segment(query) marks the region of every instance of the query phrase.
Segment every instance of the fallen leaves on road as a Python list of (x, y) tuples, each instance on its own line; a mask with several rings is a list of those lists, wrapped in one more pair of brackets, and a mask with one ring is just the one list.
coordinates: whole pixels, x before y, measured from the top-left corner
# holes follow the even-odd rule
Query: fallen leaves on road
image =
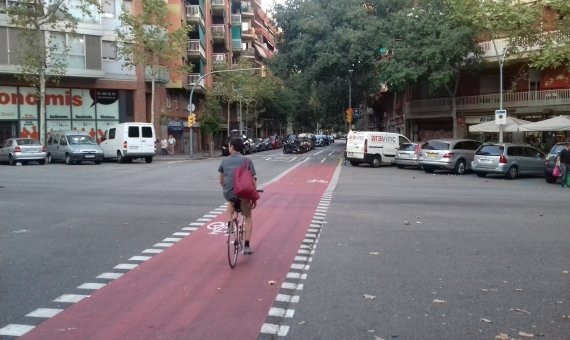
[(373, 300), (377, 297), (372, 295), (366, 294), (364, 294), (363, 297), (366, 299)]
[(495, 340), (509, 340), (509, 338), (508, 334), (504, 333), (500, 333), (500, 334), (495, 336)]
[(514, 309), (510, 309), (516, 312), (529, 314), (530, 315), (531, 313), (523, 309), (516, 308)]
[(492, 321), (488, 319), (483, 318), (479, 319), (483, 322), (488, 323), (492, 323)]
[(378, 255), (381, 253), (377, 252), (370, 252), (369, 255)]
[(410, 225), (409, 221), (405, 220), (404, 223), (404, 225)]
[(522, 331), (518, 333), (519, 336), (524, 337), (534, 337), (534, 334), (532, 334), (524, 332), (522, 332)]
[(304, 324), (307, 322), (305, 321), (301, 321), (296, 324), (300, 325)]
[(439, 299), (433, 299), (432, 303), (439, 304), (443, 304), (447, 303), (447, 301)]

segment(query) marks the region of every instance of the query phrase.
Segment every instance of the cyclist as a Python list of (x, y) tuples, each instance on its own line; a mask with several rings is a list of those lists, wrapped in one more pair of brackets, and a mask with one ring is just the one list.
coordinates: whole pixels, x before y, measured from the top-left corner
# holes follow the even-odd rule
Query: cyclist
[[(256, 207), (256, 202), (246, 199), (237, 197), (234, 193), (233, 187), (234, 185), (234, 175), (235, 169), (243, 165), (245, 157), (241, 154), (244, 148), (243, 140), (240, 138), (232, 138), (229, 144), (229, 156), (223, 160), (218, 168), (220, 175), (220, 184), (223, 188), (223, 192), (224, 198), (228, 201), (227, 210), (228, 227), (234, 215), (234, 203), (238, 202), (241, 212), (244, 217), (245, 235), (244, 254), (249, 255), (253, 253), (250, 244), (250, 240), (252, 233), (253, 224), (252, 217), (252, 209)], [(256, 173), (252, 162), (250, 162), (250, 169), (256, 181)]]

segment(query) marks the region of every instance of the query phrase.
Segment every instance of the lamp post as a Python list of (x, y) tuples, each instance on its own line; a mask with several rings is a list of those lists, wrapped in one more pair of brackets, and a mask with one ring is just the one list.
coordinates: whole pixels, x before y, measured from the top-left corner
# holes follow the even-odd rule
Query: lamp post
[[(506, 48), (505, 46), (502, 50), (501, 55), (499, 55), (495, 39), (492, 40), (495, 53), (497, 54), (497, 58), (499, 63), (500, 73), (500, 99), (499, 97), (500, 105), (500, 110), (503, 110), (503, 69), (504, 63), (506, 56)], [(499, 124), (499, 142), (502, 143), (503, 141), (503, 132), (504, 124)]]
[[(351, 79), (352, 77), (353, 69), (349, 69), (349, 77), (348, 81), (349, 85), (348, 100), (348, 108), (349, 110), (352, 106), (351, 93)], [(349, 131), (350, 129), (350, 125), (351, 123), (347, 121), (348, 127)]]

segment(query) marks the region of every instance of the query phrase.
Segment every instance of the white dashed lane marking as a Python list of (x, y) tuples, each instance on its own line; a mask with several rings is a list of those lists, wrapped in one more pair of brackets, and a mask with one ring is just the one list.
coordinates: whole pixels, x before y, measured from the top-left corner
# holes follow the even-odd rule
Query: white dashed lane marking
[(135, 264), (123, 263), (125, 264), (120, 264), (114, 267), (114, 269), (123, 270), (131, 270), (137, 267), (138, 265), (139, 264)]
[(45, 308), (39, 308), (26, 315), (28, 317), (46, 318), (50, 318), (58, 314), (63, 311), (63, 309)]
[(121, 273), (115, 273), (110, 272), (106, 273), (103, 273), (98, 276), (97, 277), (97, 278), (102, 279), (107, 279), (114, 280), (119, 278), (125, 274)]
[(0, 328), (0, 336), (21, 336), (27, 333), (32, 330), (35, 326), (26, 325), (14, 324), (10, 324), (2, 328)]
[(76, 303), (90, 296), (88, 295), (68, 294), (64, 294), (59, 297), (53, 300), (55, 302), (72, 303)]
[(97, 290), (104, 287), (107, 284), (99, 283), (85, 283), (77, 287), (78, 289)]

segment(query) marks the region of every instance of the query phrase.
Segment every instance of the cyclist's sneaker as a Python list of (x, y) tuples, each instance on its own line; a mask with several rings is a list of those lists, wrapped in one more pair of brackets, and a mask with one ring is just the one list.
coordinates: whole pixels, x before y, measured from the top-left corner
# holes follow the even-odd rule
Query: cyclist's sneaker
[(245, 246), (243, 250), (243, 254), (245, 255), (249, 255), (253, 254), (253, 251), (250, 246)]

